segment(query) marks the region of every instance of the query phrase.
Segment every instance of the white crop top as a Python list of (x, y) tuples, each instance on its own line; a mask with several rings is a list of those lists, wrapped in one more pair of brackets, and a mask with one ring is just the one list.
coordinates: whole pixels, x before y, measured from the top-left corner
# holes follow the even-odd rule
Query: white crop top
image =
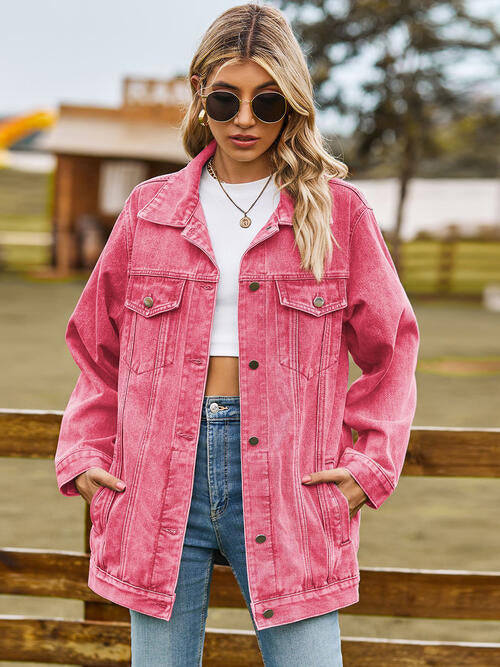
[[(220, 272), (209, 352), (209, 356), (239, 356), (237, 309), (239, 268), (242, 255), (258, 232), (268, 221), (279, 203), (280, 193), (272, 178), (264, 191), (248, 214), (252, 221), (250, 226), (246, 228), (240, 227), (240, 220), (244, 215), (230, 200), (223, 191), (217, 180), (209, 174), (205, 165), (202, 171), (199, 187), (200, 201), (206, 221), (210, 238)], [(256, 181), (232, 184), (222, 181), (224, 188), (241, 209), (246, 211), (262, 190), (268, 177)]]

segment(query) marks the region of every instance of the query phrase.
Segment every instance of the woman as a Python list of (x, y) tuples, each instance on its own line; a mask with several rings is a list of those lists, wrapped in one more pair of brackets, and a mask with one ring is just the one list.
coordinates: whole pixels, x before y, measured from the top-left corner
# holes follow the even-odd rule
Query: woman
[[(419, 338), (416, 320), (370, 206), (360, 191), (344, 181), (347, 166), (328, 155), (316, 126), (312, 87), (303, 53), (280, 10), (248, 3), (225, 11), (207, 30), (192, 61), (189, 73), (193, 96), (182, 127), (184, 146), (193, 159), (181, 170), (139, 183), (129, 196), (69, 322), (65, 338), (81, 373), (64, 413), (55, 462), (59, 489), (65, 495), (81, 494), (89, 503), (92, 521), (89, 587), (100, 595), (131, 609), (132, 665), (201, 665), (209, 589), (214, 562), (230, 564), (250, 611), (265, 665), (342, 665), (338, 610), (359, 600), (358, 549), (361, 505), (377, 509), (393, 492), (402, 469), (416, 403), (415, 370)], [(349, 351), (364, 373), (347, 392)], [(351, 428), (359, 433), (354, 445)]]

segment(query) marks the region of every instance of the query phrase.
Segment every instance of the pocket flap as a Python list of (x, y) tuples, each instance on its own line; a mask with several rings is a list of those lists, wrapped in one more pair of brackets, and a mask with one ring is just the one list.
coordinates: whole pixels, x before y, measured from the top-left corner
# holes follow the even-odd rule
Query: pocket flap
[(187, 279), (160, 276), (142, 275), (132, 275), (129, 280), (125, 302), (125, 306), (135, 311), (145, 317), (151, 317), (155, 315), (178, 307), (181, 301), (183, 290)]
[(320, 284), (314, 280), (294, 279), (275, 279), (281, 305), (294, 308), (311, 314), (318, 317), (347, 306), (346, 277), (325, 278)]

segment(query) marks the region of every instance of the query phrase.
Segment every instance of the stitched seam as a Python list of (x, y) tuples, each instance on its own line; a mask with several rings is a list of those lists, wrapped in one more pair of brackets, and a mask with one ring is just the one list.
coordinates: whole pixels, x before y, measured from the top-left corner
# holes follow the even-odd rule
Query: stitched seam
[(347, 287), (347, 295), (348, 307), (342, 311), (342, 329), (344, 329), (344, 323), (348, 321), (347, 312), (350, 308), (349, 300), (349, 287), (352, 277), (350, 276), (351, 270), (350, 266), (351, 264), (351, 260), (352, 238), (357, 227), (359, 221), (368, 210), (373, 210), (370, 206), (365, 206), (358, 214), (354, 221), (353, 227), (350, 234), (349, 238), (348, 249), (348, 259), (349, 273)]
[(348, 189), (355, 194), (358, 199), (364, 204), (366, 205), (364, 200), (357, 188), (344, 180), (337, 177), (337, 179), (331, 179), (329, 182), (331, 186), (337, 185), (340, 187), (344, 187)]
[(252, 610), (251, 605), (251, 599), (249, 600), (246, 599), (245, 592), (241, 582), (236, 572), (231, 563), (230, 564), (231, 569), (239, 587), (248, 609), (250, 616), (251, 620), (253, 624), (260, 652), (263, 659), (264, 657), (263, 647), (260, 640), (260, 631), (257, 627)]
[(143, 591), (154, 596), (169, 598), (171, 600), (174, 596), (166, 593), (162, 593), (151, 589), (146, 589), (135, 585), (129, 582), (114, 576), (97, 565), (94, 559), (91, 559), (94, 567), (101, 572), (106, 576), (128, 587)]
[[(125, 239), (127, 254), (127, 279), (130, 275), (131, 255), (131, 251), (129, 237), (130, 233), (130, 240), (132, 237), (130, 225), (130, 221), (129, 204), (125, 208)], [(120, 314), (120, 319), (122, 319), (125, 313), (125, 297), (122, 301), (122, 306)]]
[(359, 579), (359, 575), (355, 574), (335, 581), (331, 583), (324, 586), (303, 590), (299, 592), (292, 593), (285, 595), (262, 599), (254, 602), (255, 605), (260, 605), (264, 603), (282, 600), (299, 595), (301, 595), (330, 588), (338, 588), (340, 583), (347, 581)]
[[(158, 190), (154, 195), (141, 209), (142, 210), (147, 207), (151, 205), (157, 198), (163, 190), (165, 186), (169, 179), (170, 178), (166, 178), (164, 183)], [(138, 187), (140, 186), (135, 186)]]
[(83, 446), (78, 446), (78, 447), (65, 454), (62, 458), (55, 460), (55, 465), (60, 466), (68, 457), (73, 455), (82, 451), (87, 452), (97, 452), (100, 458), (103, 458), (111, 462), (113, 459), (96, 448)]
[(199, 640), (198, 665), (202, 665), (203, 646), (204, 642), (202, 641), (205, 627), (208, 609), (208, 602), (209, 584), (213, 565), (215, 558), (215, 553), (212, 549), (212, 555), (207, 568), (205, 577), (204, 588), (204, 596), (202, 606), (202, 610), (200, 628)]
[(349, 249), (351, 245), (351, 240), (356, 228), (359, 221), (362, 217), (367, 211), (372, 210), (373, 212), (373, 208), (369, 206), (365, 206), (358, 214), (354, 221), (352, 230), (351, 231), (349, 239)]

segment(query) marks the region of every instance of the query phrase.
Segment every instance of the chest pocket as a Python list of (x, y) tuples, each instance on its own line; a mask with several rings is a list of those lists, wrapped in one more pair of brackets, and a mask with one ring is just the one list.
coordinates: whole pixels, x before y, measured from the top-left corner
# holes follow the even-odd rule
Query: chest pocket
[(279, 360), (282, 365), (300, 373), (309, 379), (337, 362), (341, 336), (343, 309), (347, 307), (347, 277), (324, 278), (319, 284), (315, 279), (275, 279), (277, 292), (276, 317), (276, 330), (278, 341)]
[(127, 311), (128, 332), (122, 354), (123, 361), (137, 374), (149, 372), (173, 362), (174, 358), (181, 306), (186, 279), (170, 277), (145, 275), (132, 275), (129, 280), (125, 304)]

